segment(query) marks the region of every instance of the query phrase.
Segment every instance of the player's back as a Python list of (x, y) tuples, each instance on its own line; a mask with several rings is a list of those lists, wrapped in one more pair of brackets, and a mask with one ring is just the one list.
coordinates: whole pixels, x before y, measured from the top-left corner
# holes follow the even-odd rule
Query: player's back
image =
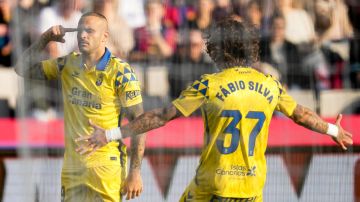
[[(277, 105), (282, 89), (279, 83), (270, 76), (266, 76), (251, 68), (230, 68), (215, 74), (203, 76), (201, 80), (194, 83), (191, 88), (185, 91), (179, 99), (192, 99), (197, 100), (196, 96), (191, 96), (191, 92), (196, 91), (205, 97), (201, 106), (205, 127), (205, 132), (204, 145), (197, 174), (195, 178), (195, 182), (203, 187), (205, 191), (226, 197), (239, 197), (244, 198), (260, 195), (265, 182), (266, 172), (265, 150), (267, 145), (268, 129), (273, 112)], [(190, 100), (189, 104), (196, 104)]]

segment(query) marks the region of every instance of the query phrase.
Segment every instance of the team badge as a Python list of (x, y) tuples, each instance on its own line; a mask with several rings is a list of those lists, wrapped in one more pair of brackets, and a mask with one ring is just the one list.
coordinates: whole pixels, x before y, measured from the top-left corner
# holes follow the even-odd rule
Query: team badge
[(102, 72), (100, 75), (99, 73), (97, 80), (96, 81), (96, 85), (99, 86), (101, 85), (103, 81), (104, 75)]

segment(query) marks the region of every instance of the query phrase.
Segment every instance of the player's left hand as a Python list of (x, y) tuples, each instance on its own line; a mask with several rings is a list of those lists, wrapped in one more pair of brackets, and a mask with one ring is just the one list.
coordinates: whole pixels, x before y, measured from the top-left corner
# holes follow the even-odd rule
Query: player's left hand
[(339, 114), (337, 117), (336, 121), (336, 125), (339, 129), (339, 130), (338, 134), (336, 138), (335, 137), (331, 138), (344, 150), (347, 150), (347, 145), (352, 145), (353, 143), (352, 135), (351, 133), (347, 131), (342, 128), (340, 123), (342, 119), (342, 114)]
[(93, 123), (90, 119), (89, 122), (89, 123), (91, 127), (93, 127), (94, 130), (93, 131), (90, 135), (83, 136), (76, 139), (75, 138), (75, 142), (79, 143), (79, 145), (76, 149), (76, 153), (77, 152), (83, 155), (84, 154), (90, 155), (98, 149), (104, 146), (108, 143), (105, 134), (105, 129), (102, 128)]
[(125, 196), (126, 194), (126, 200), (134, 199), (135, 197), (139, 197), (143, 190), (143, 185), (142, 178), (140, 172), (140, 170), (130, 170), (129, 174), (126, 179), (123, 187), (121, 193)]

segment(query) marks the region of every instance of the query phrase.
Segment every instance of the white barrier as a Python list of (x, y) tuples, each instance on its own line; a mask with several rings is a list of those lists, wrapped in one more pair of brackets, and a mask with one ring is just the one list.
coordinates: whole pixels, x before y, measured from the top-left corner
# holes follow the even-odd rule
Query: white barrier
[[(360, 156), (357, 154), (317, 154), (313, 156), (304, 179), (301, 194), (298, 196), (292, 183), (291, 178), (281, 155), (273, 154), (267, 157), (268, 167), (267, 182), (265, 186), (264, 195), (264, 201), (305, 202), (332, 201), (330, 202), (343, 201), (355, 201), (355, 193), (354, 189), (360, 189), (360, 187), (355, 187), (355, 164), (360, 165)], [(3, 202), (30, 202), (37, 201), (41, 202), (56, 201), (60, 201), (60, 175), (62, 162), (61, 158), (50, 158), (44, 159), (39, 158), (30, 160), (16, 159), (6, 159), (5, 164), (7, 171), (7, 175)], [(159, 189), (156, 172), (163, 172), (157, 169), (153, 169), (149, 160), (145, 158), (142, 167), (142, 172), (144, 187), (144, 191), (140, 197), (131, 201), (136, 202), (144, 201), (153, 202), (171, 202), (178, 201), (184, 189), (194, 176), (196, 167), (198, 164), (198, 156), (181, 156), (178, 160), (174, 168), (166, 197), (164, 197), (163, 190)]]

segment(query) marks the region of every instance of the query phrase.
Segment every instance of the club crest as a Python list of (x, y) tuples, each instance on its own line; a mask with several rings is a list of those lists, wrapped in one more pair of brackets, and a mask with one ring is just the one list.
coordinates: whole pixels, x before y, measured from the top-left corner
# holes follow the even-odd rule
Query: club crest
[(96, 85), (99, 86), (101, 85), (103, 81), (104, 75), (102, 72), (100, 75), (99, 73), (97, 80), (96, 81)]

